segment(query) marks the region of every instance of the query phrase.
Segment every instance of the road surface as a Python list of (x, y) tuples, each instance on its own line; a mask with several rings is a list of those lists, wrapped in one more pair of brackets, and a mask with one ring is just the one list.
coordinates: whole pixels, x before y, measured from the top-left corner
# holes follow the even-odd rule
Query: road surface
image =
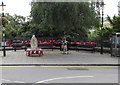
[(58, 66), (40, 66), (2, 66), (2, 77), (1, 81), (4, 83), (35, 83), (33, 84), (42, 83), (118, 83), (118, 67), (108, 66), (93, 66), (95, 67), (89, 66)]

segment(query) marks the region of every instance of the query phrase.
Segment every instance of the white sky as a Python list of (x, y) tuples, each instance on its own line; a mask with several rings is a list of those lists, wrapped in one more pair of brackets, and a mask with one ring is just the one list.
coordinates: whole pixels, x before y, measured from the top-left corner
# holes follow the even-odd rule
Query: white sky
[[(2, 2), (3, 1), (6, 6), (5, 9), (5, 11), (3, 12), (8, 13), (14, 15), (15, 14), (25, 16), (29, 16), (30, 14), (31, 6), (30, 5), (30, 1), (32, 0), (0, 0), (0, 6)], [(0, 10), (1, 12), (1, 8)]]
[(115, 15), (118, 15), (118, 3), (120, 0), (104, 0), (105, 4), (106, 4), (104, 8), (104, 16), (107, 16), (108, 15), (112, 17)]
[[(15, 14), (25, 16), (29, 16), (30, 15), (31, 5), (30, 7), (30, 2), (31, 0), (0, 0), (0, 6), (2, 2), (3, 1), (6, 6), (5, 13), (8, 13), (14, 15)], [(118, 4), (118, 3), (120, 0), (104, 0), (105, 4), (106, 4), (104, 10), (104, 16), (107, 16), (108, 15), (112, 17), (115, 15), (118, 15), (118, 6), (117, 8)], [(1, 13), (1, 8), (0, 11)]]

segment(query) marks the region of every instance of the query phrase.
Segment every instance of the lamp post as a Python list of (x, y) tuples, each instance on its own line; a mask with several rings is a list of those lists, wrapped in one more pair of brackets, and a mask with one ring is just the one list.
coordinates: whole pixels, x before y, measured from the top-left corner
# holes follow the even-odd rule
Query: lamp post
[(0, 5), (2, 8), (2, 39), (3, 51), (3, 56), (6, 56), (5, 43), (5, 35), (4, 30), (5, 32), (3, 19), (4, 15), (4, 7), (7, 5), (4, 5), (3, 1), (1, 5)]
[[(100, 36), (101, 36), (100, 45), (100, 54), (103, 54), (103, 34), (104, 26), (103, 28), (104, 16), (103, 18), (104, 14), (104, 5), (105, 5), (103, 1), (104, 0), (97, 0), (96, 6), (98, 10), (97, 11), (100, 16), (101, 14), (101, 18), (99, 19), (103, 19), (101, 21), (101, 26), (100, 27), (101, 31)], [(102, 11), (102, 13), (99, 12)]]
[(103, 54), (103, 34), (104, 26), (103, 28), (104, 16), (103, 18), (104, 14), (104, 2), (102, 0), (101, 5), (102, 14), (102, 18), (101, 31), (101, 47), (100, 54)]

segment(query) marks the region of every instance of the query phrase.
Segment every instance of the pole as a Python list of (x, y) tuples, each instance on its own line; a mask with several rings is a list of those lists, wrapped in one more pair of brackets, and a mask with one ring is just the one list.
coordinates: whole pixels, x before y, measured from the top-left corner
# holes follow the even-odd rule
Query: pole
[(100, 54), (103, 54), (103, 28), (104, 30), (103, 25), (103, 17), (104, 13), (103, 12), (103, 7), (102, 10), (102, 22), (101, 31), (102, 29), (101, 34), (101, 49)]
[(3, 56), (6, 56), (5, 44), (5, 38), (4, 29), (3, 31), (2, 37), (3, 47)]
[(6, 52), (5, 47), (6, 42), (5, 38), (4, 27), (3, 19), (4, 15), (4, 6), (7, 6), (5, 5), (4, 5), (3, 1), (1, 7), (2, 5), (2, 36), (3, 48), (3, 56), (6, 56)]

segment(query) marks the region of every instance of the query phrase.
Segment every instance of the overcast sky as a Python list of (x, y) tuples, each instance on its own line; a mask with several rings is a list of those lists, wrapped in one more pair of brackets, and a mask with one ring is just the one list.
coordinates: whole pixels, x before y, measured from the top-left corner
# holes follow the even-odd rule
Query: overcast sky
[[(12, 15), (16, 14), (24, 16), (29, 16), (30, 14), (31, 7), (30, 4), (31, 0), (0, 0), (0, 5), (2, 2), (3, 1), (6, 6), (5, 12), (8, 13), (12, 14)], [(118, 15), (118, 6), (117, 8), (118, 4), (118, 3), (120, 0), (104, 0), (105, 4), (106, 4), (104, 10), (104, 16), (107, 16), (108, 15), (112, 17), (113, 16), (115, 15), (113, 14)], [(1, 13), (1, 8), (0, 11)]]

